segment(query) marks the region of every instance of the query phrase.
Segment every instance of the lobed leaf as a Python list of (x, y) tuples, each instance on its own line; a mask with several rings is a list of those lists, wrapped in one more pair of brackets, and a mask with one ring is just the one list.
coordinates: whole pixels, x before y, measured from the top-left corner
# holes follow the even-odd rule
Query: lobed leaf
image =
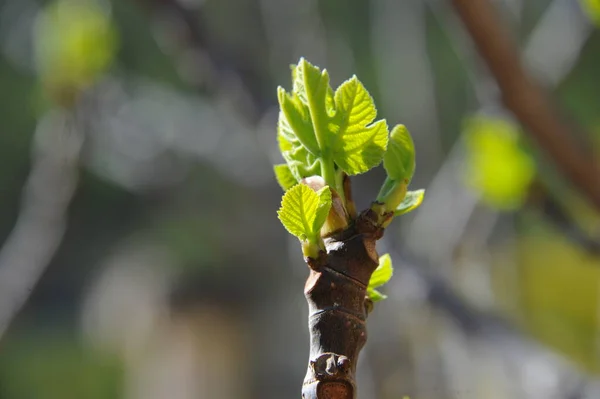
[(415, 151), (414, 144), (409, 132), (404, 125), (396, 125), (391, 132), (388, 147), (383, 159), (385, 170), (390, 178), (398, 181), (407, 179), (409, 181), (411, 180), (415, 169)]
[(346, 136), (338, 141), (333, 153), (335, 163), (345, 172), (349, 175), (354, 175), (366, 172), (381, 163), (388, 141), (388, 130), (386, 120), (381, 120), (372, 125), (361, 132), (351, 136)]
[(331, 193), (328, 186), (316, 192), (304, 184), (298, 184), (288, 190), (284, 195), (282, 200), (281, 207), (278, 211), (278, 217), (286, 229), (293, 235), (304, 241), (316, 242), (319, 236), (319, 232), (323, 224), (331, 206)]
[(280, 150), (292, 174), (297, 180), (313, 175), (321, 175), (328, 184), (339, 191), (334, 175), (336, 167), (349, 175), (364, 173), (382, 162), (388, 146), (388, 127), (385, 120), (374, 121), (377, 113), (373, 100), (361, 82), (354, 76), (340, 85), (334, 93), (330, 86), (327, 70), (322, 70), (302, 58), (296, 66), (291, 66), (292, 72), (293, 88), (291, 93), (287, 93), (282, 87), (278, 88), (278, 97), (281, 109), (278, 125), (278, 138)]
[(372, 124), (377, 112), (372, 98), (357, 77), (354, 76), (339, 86), (334, 95), (336, 114), (332, 124), (330, 124), (333, 155), (335, 163), (350, 176), (363, 173), (376, 166), (381, 162), (387, 146), (388, 136), (387, 124), (383, 119)]

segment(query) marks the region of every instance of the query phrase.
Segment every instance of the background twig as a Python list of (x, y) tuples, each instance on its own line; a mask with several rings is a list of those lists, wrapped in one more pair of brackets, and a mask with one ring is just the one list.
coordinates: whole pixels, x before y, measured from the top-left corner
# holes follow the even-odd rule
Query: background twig
[(558, 116), (557, 111), (542, 88), (527, 74), (521, 62), (519, 54), (505, 27), (500, 23), (497, 11), (489, 0), (453, 0), (454, 7), (465, 25), (477, 47), (479, 52), (497, 81), (502, 93), (504, 104), (510, 109), (543, 149), (549, 154), (559, 169), (587, 198), (600, 212), (600, 172), (596, 163), (590, 155), (576, 145), (572, 139), (575, 135), (574, 128), (565, 122)]

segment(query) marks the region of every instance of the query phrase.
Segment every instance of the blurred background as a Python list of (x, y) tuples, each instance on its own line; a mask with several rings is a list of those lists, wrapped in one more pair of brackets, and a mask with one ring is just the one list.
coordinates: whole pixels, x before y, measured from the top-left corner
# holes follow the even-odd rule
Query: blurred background
[[(308, 355), (307, 309), (302, 291), (307, 272), (297, 240), (286, 232), (275, 216), (282, 194), (273, 177), (272, 165), (281, 161), (276, 142), (276, 85), (291, 88), (289, 65), (302, 57), (330, 71), (334, 87), (355, 73), (374, 96), (381, 118), (406, 125), (415, 139), (418, 170), (410, 187), (428, 190), (422, 207), (394, 223), (379, 245), (380, 253), (391, 252), (396, 275), (384, 289), (389, 299), (377, 305), (369, 320), (369, 340), (360, 358), (358, 379), (360, 398), (465, 399), (600, 398), (600, 216), (502, 105), (499, 91), (448, 0), (329, 0), (0, 0), (0, 398), (5, 399), (166, 399), (275, 399), (299, 397)], [(514, 37), (529, 71), (551, 93), (570, 119), (584, 128), (570, 139), (600, 154), (600, 0), (496, 0), (497, 15)], [(385, 174), (379, 169), (353, 179), (356, 200), (361, 210), (374, 199)]]

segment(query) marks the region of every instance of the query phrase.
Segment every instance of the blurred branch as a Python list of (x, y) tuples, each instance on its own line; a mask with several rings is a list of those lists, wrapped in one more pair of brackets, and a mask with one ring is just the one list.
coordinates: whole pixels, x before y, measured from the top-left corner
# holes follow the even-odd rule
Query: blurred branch
[(480, 54), (495, 77), (502, 92), (504, 102), (553, 160), (562, 172), (587, 198), (600, 212), (600, 172), (593, 158), (571, 140), (575, 136), (573, 128), (559, 118), (557, 111), (542, 88), (525, 72), (518, 52), (506, 29), (499, 20), (498, 13), (489, 0), (453, 0), (453, 4), (475, 43)]
[(555, 198), (548, 191), (540, 181), (535, 181), (530, 190), (527, 205), (535, 208), (541, 211), (546, 219), (569, 240), (583, 249), (592, 255), (600, 256), (600, 240), (587, 234), (581, 227)]
[[(529, 60), (529, 64), (536, 62), (536, 70), (541, 72), (552, 86), (558, 84), (570, 69), (592, 28), (588, 24), (582, 23), (574, 27), (569, 22), (575, 18), (583, 18), (580, 11), (563, 2), (554, 0), (550, 5), (537, 25), (530, 37), (523, 59)], [(487, 81), (492, 77), (487, 74), (482, 74), (473, 64), (474, 49), (466, 41), (465, 32), (457, 26), (460, 22), (454, 14), (450, 13), (450, 3), (427, 0), (427, 5), (438, 22), (444, 29), (451, 40), (451, 45), (467, 71), (467, 75), (481, 103), (485, 106), (495, 103), (497, 95), (497, 88), (495, 83), (493, 91)], [(600, 241), (595, 240), (584, 232), (549, 192), (534, 182), (527, 205), (540, 209), (546, 219), (561, 231), (573, 242), (592, 254), (600, 254)], [(562, 39), (566, 34), (569, 39), (570, 46), (551, 51), (542, 42), (542, 31), (548, 34), (551, 29), (555, 29), (557, 24), (563, 26), (569, 32), (563, 32)], [(454, 239), (459, 240), (463, 235), (457, 235)], [(442, 170), (448, 166), (443, 165)]]
[(16, 315), (26, 302), (33, 288), (52, 259), (62, 239), (66, 226), (66, 213), (77, 186), (79, 160), (83, 137), (77, 132), (75, 115), (60, 111), (52, 111), (39, 124), (34, 138), (31, 171), (26, 182), (18, 218), (14, 228), (0, 250), (0, 339)]

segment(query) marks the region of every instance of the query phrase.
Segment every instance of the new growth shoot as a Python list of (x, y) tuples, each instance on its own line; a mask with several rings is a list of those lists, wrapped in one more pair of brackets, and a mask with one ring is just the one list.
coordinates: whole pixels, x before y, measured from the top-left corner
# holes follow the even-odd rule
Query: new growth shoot
[[(405, 125), (396, 125), (389, 133), (387, 121), (383, 119), (376, 120), (377, 112), (373, 99), (358, 78), (354, 76), (342, 83), (335, 91), (331, 88), (328, 72), (320, 69), (302, 58), (297, 65), (292, 66), (292, 92), (278, 86), (277, 91), (280, 109), (277, 131), (279, 147), (285, 162), (274, 167), (277, 180), (285, 192), (278, 215), (285, 228), (300, 240), (305, 257), (316, 259), (325, 248), (323, 239), (342, 231), (355, 222), (357, 215), (350, 191), (349, 176), (365, 173), (383, 162), (387, 177), (370, 209), (373, 221), (380, 228), (386, 228), (395, 217), (406, 213), (421, 205), (425, 190), (409, 191), (408, 187), (415, 170), (415, 151), (412, 138)], [(376, 286), (383, 285), (392, 275), (391, 259), (385, 254), (380, 267), (386, 272), (382, 275), (377, 270), (373, 275)], [(373, 301), (383, 298), (370, 283), (368, 294)]]

